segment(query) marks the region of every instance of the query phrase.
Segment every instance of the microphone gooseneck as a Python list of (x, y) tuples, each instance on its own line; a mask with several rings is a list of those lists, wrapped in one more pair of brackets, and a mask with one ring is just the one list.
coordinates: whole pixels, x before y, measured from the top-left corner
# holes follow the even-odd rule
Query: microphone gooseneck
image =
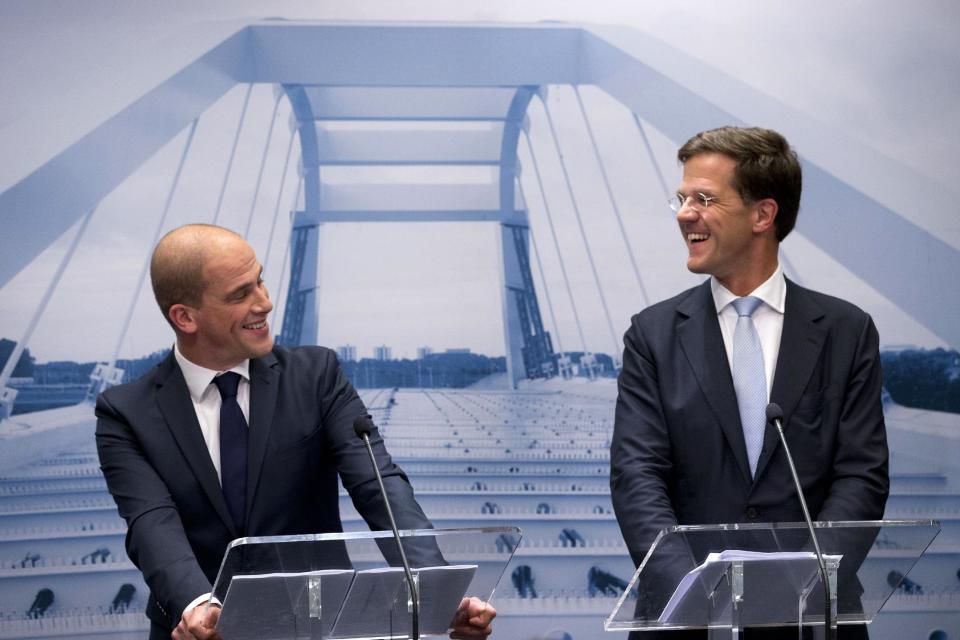
[(354, 431), (365, 443), (378, 484), (392, 531), (396, 542), (411, 598), (411, 640), (420, 640), (419, 629), (419, 594), (405, 553), (379, 468), (371, 445), (369, 436), (374, 427), (371, 417), (367, 415), (363, 415), (356, 418), (353, 424)]
[(766, 408), (767, 423), (775, 427), (784, 450), (805, 520), (809, 530), (814, 548), (824, 591), (824, 611), (825, 637), (829, 640), (835, 639), (834, 630), (831, 625), (831, 593), (828, 573), (825, 562), (802, 489), (802, 488), (790, 450), (785, 438), (782, 424), (783, 412), (780, 406), (775, 403), (769, 403)]

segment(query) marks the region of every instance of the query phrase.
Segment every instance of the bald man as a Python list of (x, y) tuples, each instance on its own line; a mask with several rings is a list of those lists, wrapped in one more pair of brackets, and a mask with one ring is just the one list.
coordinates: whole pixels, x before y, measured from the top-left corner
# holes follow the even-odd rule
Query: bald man
[[(158, 305), (176, 335), (173, 353), (140, 380), (108, 389), (97, 400), (96, 444), (107, 485), (128, 525), (127, 554), (142, 572), (151, 592), (145, 611), (151, 622), (150, 640), (216, 639), (217, 608), (205, 606), (228, 544), (238, 537), (342, 532), (338, 503), (338, 476), (371, 530), (390, 528), (365, 446), (353, 433), (353, 421), (368, 412), (341, 370), (333, 352), (323, 347), (275, 347), (267, 319), (273, 307), (262, 279), (262, 268), (252, 248), (239, 235), (218, 226), (194, 224), (174, 229), (158, 243), (151, 260), (151, 280)], [(375, 429), (370, 439), (400, 529), (430, 528), (405, 475), (392, 461)], [(453, 638), (486, 638), (496, 612), (481, 600), (465, 599), (453, 622)]]

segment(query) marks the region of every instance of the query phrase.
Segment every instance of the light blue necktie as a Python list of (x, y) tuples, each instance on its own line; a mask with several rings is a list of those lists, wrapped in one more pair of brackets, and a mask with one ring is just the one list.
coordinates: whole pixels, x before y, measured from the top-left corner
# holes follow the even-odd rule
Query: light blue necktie
[(763, 443), (766, 418), (767, 391), (762, 349), (758, 335), (751, 316), (762, 302), (759, 298), (749, 296), (735, 299), (732, 303), (738, 314), (738, 318), (733, 339), (733, 379), (752, 477), (755, 474)]

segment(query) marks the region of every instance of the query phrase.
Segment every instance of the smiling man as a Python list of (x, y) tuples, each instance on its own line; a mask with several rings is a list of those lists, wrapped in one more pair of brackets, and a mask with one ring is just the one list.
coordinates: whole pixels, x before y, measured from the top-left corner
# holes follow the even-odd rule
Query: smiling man
[[(151, 592), (145, 610), (151, 622), (150, 640), (216, 639), (217, 608), (205, 608), (228, 543), (239, 537), (325, 533), (342, 531), (338, 503), (338, 476), (371, 529), (390, 529), (386, 513), (365, 446), (355, 435), (353, 421), (368, 412), (331, 351), (321, 347), (275, 347), (267, 319), (273, 308), (261, 276), (263, 271), (252, 248), (238, 234), (218, 226), (196, 224), (174, 229), (158, 243), (151, 261), (151, 278), (158, 305), (177, 336), (172, 354), (139, 381), (106, 390), (97, 400), (97, 447), (106, 482), (128, 527), (126, 542), (129, 557), (142, 572)], [(370, 438), (400, 529), (430, 528), (404, 473), (392, 461), (375, 430)], [(496, 611), (476, 598), (465, 598), (453, 622), (454, 638), (486, 638)]]
[[(611, 452), (611, 488), (614, 508), (632, 559), (639, 565), (660, 530), (673, 525), (804, 520), (784, 453), (773, 430), (766, 428), (765, 404), (775, 402), (783, 408), (785, 429), (812, 517), (816, 520), (871, 520), (881, 518), (889, 489), (887, 444), (881, 401), (881, 377), (877, 330), (869, 316), (848, 302), (800, 287), (784, 277), (778, 261), (779, 244), (794, 227), (800, 205), (801, 169), (795, 153), (780, 134), (767, 129), (726, 127), (696, 134), (678, 152), (684, 176), (672, 204), (688, 252), (687, 268), (710, 277), (705, 283), (637, 313), (625, 335)], [(642, 638), (706, 638), (706, 632), (659, 632)], [(841, 638), (866, 637), (863, 627), (841, 627)], [(749, 632), (747, 638), (782, 637), (783, 631)]]

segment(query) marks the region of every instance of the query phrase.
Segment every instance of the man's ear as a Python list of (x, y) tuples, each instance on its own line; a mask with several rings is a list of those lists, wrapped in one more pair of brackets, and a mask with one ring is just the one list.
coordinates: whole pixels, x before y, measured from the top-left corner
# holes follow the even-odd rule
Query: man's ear
[(191, 334), (196, 332), (198, 327), (196, 315), (197, 311), (193, 308), (179, 303), (173, 305), (169, 308), (168, 315), (171, 322), (178, 331), (187, 334)]
[(758, 201), (755, 205), (756, 209), (756, 217), (753, 226), (754, 233), (761, 234), (765, 233), (769, 230), (773, 230), (775, 220), (778, 210), (778, 204), (773, 198), (766, 198)]

